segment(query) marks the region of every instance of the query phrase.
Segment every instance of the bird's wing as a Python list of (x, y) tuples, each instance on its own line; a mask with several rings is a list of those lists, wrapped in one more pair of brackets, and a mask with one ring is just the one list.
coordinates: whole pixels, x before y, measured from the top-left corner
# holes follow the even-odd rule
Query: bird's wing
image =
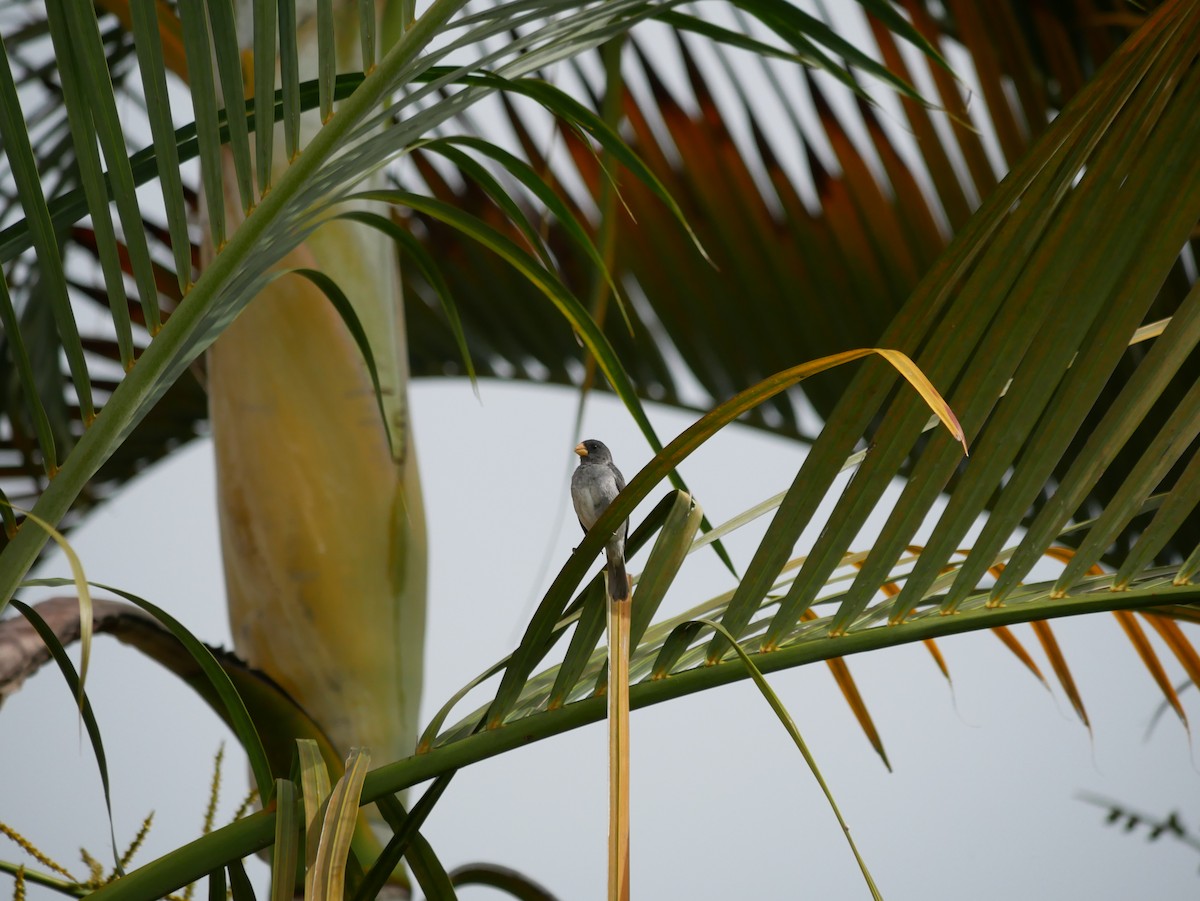
[(619, 469), (613, 464), (609, 462), (608, 467), (614, 477), (618, 493), (626, 487), (626, 483)]
[[(617, 493), (625, 489), (626, 484), (624, 479), (618, 468), (613, 464), (609, 462), (608, 466), (614, 481)], [(624, 541), (628, 534), (628, 519), (618, 530), (616, 534)]]

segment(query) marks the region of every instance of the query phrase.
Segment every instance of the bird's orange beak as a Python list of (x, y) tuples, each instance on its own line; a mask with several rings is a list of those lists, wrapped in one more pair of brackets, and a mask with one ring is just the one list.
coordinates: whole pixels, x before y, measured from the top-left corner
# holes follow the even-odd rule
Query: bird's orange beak
[(580, 443), (574, 448), (574, 452), (581, 457), (585, 457), (589, 454), (584, 444)]

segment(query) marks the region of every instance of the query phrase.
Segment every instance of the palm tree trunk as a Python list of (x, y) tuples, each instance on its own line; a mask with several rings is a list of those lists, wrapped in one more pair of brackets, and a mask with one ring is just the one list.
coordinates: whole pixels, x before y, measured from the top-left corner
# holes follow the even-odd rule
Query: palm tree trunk
[[(321, 270), (341, 286), (368, 334), (383, 390), (386, 428), (363, 357), (330, 301), (310, 280), (283, 274), (262, 291), (208, 353), (208, 383), (218, 476), (219, 512), (231, 624), (237, 652), (282, 684), (324, 728), (343, 754), (352, 746), (369, 746), (378, 761), (399, 758), (413, 751), (422, 678), (426, 580), (426, 546), (424, 515), (407, 402), (408, 369), (401, 286), (394, 246), (386, 236), (358, 223), (338, 220), (324, 224), (286, 261), (288, 266)], [(312, 23), (299, 23), (301, 79), (316, 76), (316, 41)], [(232, 223), (243, 216), (233, 177), (229, 177), (225, 204)], [(349, 43), (354, 59), (339, 60), (339, 71), (360, 67), (356, 43)], [(348, 15), (356, 15), (357, 3), (342, 4)]]

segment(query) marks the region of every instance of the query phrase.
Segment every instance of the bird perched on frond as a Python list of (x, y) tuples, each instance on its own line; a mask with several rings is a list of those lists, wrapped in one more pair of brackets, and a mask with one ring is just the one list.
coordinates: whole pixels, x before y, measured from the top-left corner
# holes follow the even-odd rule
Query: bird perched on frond
[[(582, 458), (572, 476), (571, 487), (572, 502), (581, 526), (586, 534), (626, 484), (621, 473), (613, 463), (611, 453), (605, 444), (595, 439), (587, 439), (576, 445), (575, 452)], [(610, 597), (617, 601), (629, 599), (629, 581), (626, 573), (624, 553), (629, 523), (626, 519), (611, 537), (606, 546), (608, 585)]]

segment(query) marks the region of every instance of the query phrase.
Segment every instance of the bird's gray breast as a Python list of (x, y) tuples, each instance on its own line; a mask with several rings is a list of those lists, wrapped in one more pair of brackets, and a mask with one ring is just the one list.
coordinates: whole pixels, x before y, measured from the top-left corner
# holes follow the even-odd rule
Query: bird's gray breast
[(581, 465), (574, 471), (572, 478), (572, 499), (577, 516), (585, 528), (590, 528), (616, 496), (618, 492), (615, 481), (604, 467), (592, 465)]

